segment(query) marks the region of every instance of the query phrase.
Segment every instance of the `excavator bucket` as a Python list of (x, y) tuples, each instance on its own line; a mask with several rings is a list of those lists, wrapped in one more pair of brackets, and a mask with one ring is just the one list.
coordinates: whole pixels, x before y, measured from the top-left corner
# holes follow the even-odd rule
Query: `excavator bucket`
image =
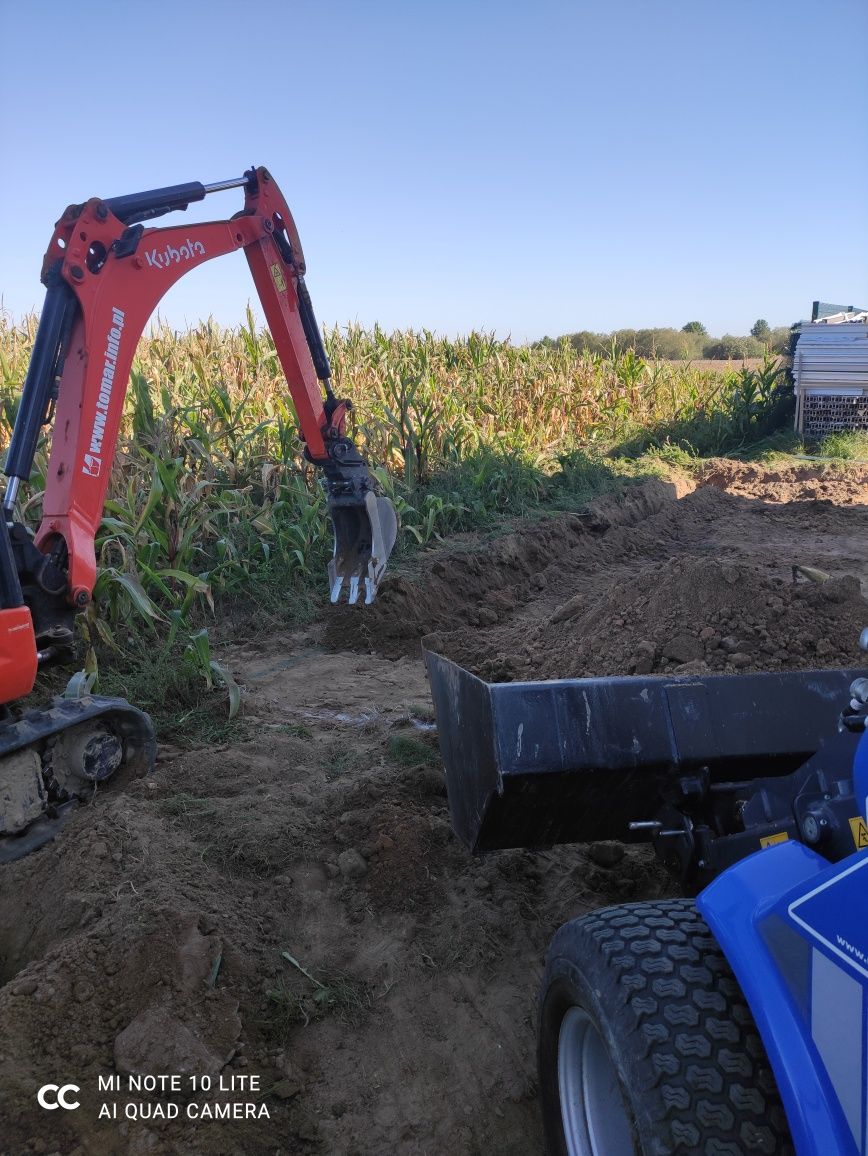
[(369, 490), (364, 496), (363, 504), (340, 497), (330, 500), (329, 509), (334, 531), (334, 555), (328, 566), (331, 603), (338, 602), (345, 587), (348, 592), (348, 603), (355, 604), (358, 600), (361, 581), (364, 585), (365, 605), (374, 602), (378, 587), (397, 537), (398, 525), (397, 514), (392, 501)]

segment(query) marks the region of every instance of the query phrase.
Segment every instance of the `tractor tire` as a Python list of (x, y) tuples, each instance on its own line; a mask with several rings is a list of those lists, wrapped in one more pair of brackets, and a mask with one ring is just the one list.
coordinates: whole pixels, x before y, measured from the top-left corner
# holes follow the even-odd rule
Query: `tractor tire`
[(697, 1156), (792, 1156), (793, 1148), (787, 1122), (766, 1053), (743, 994), (716, 940), (691, 900), (679, 899), (638, 903), (600, 910), (561, 926), (549, 947), (541, 993), (538, 1056), (543, 1119), (549, 1156), (666, 1156), (691, 1153)]

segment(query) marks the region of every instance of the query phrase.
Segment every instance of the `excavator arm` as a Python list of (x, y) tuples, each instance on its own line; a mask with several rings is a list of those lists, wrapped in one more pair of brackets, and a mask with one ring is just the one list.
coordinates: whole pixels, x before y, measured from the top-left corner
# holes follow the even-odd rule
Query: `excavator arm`
[[(89, 603), (96, 579), (95, 537), (102, 518), (133, 356), (144, 328), (161, 298), (185, 273), (214, 258), (243, 248), (298, 417), (307, 458), (321, 470), (336, 541), (329, 572), (332, 602), (346, 589), (352, 603), (363, 588), (366, 602), (372, 602), (398, 530), (392, 503), (379, 495), (366, 465), (344, 428), (350, 403), (335, 398), (330, 368), (305, 282), (305, 261), (299, 236), (283, 195), (266, 169), (260, 166), (233, 180), (207, 185), (192, 183), (69, 206), (58, 222), (44, 258), (42, 273), (46, 296), (5, 468), (8, 479), (0, 537), (0, 648), (0, 703), (8, 703), (31, 690), (37, 665), (64, 650), (72, 636), (72, 617)], [(19, 485), (29, 477), (41, 428), (48, 423), (54, 426), (41, 523), (34, 538), (12, 519)], [(244, 208), (229, 220), (147, 229), (141, 222), (178, 210), (212, 193), (235, 187), (244, 188)]]

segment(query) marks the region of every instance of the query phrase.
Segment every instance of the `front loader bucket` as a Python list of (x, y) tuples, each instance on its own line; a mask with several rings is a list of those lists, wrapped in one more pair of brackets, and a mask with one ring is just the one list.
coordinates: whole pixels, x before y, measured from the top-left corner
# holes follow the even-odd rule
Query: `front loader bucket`
[(328, 566), (331, 603), (340, 600), (343, 588), (348, 590), (348, 603), (353, 604), (358, 600), (360, 580), (364, 580), (365, 604), (373, 602), (388, 559), (396, 541), (398, 528), (397, 514), (391, 501), (368, 490), (362, 502), (337, 497), (328, 503), (334, 531), (334, 555)]
[(849, 701), (849, 684), (865, 671), (837, 670), (704, 677), (616, 677), (488, 684), (444, 657), (424, 651), (438, 727), (453, 827), (471, 851), (607, 839), (629, 840), (628, 824), (655, 816), (675, 778), (708, 767), (712, 782), (789, 774), (838, 736), (838, 718)]

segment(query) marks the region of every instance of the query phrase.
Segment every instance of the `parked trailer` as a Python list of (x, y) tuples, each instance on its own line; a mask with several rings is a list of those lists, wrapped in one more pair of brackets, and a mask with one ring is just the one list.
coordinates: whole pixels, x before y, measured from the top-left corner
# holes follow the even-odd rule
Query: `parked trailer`
[(609, 838), (649, 840), (692, 898), (647, 901), (598, 910), (559, 928), (547, 953), (538, 1017), (540, 1094), (548, 1151), (559, 1156), (661, 1156), (668, 1153), (797, 1153), (801, 1156), (855, 1156), (866, 1153), (868, 910), (868, 739), (864, 734), (868, 682), (862, 669), (712, 677), (599, 678), (489, 685), (437, 653), (425, 651), (454, 827), (467, 846), (475, 852)]

